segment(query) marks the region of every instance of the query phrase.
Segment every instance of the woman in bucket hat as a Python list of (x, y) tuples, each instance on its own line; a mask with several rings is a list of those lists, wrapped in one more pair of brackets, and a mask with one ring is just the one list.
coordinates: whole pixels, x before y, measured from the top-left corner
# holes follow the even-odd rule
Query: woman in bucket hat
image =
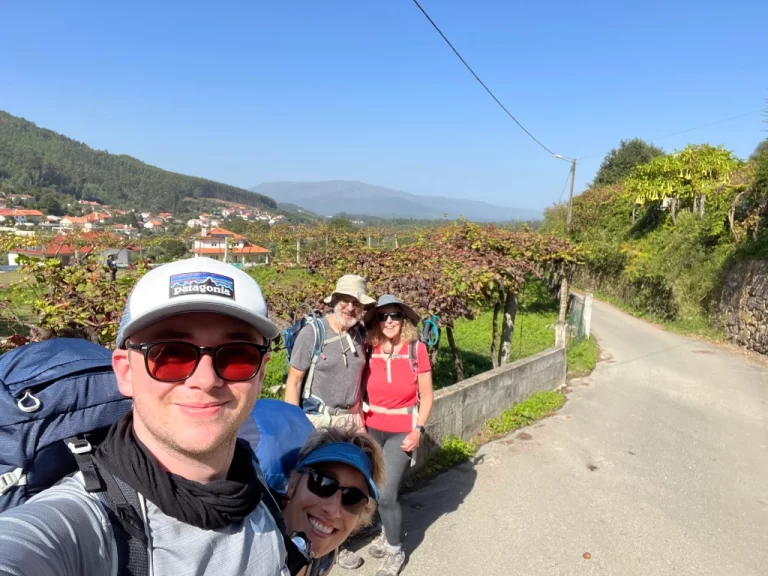
[(381, 446), (384, 454), (386, 478), (380, 492), (379, 509), (383, 527), (381, 534), (369, 549), (370, 556), (383, 559), (376, 576), (397, 576), (406, 558), (402, 546), (402, 513), (398, 498), (401, 481), (412, 460), (412, 453), (419, 445), (433, 402), (432, 374), (426, 345), (419, 341), (417, 327), (419, 316), (415, 311), (393, 295), (383, 295), (365, 317), (370, 353), (368, 366), (364, 376), (364, 388), (366, 396), (365, 423), (369, 433)]

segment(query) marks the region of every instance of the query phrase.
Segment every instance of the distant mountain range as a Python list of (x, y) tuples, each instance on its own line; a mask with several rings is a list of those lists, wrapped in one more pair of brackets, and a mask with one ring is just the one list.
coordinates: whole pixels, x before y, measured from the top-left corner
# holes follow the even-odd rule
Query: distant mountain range
[(472, 221), (496, 222), (518, 220), (537, 220), (543, 217), (542, 212), (536, 210), (502, 207), (480, 201), (459, 199), (437, 196), (423, 196), (355, 181), (326, 181), (322, 182), (278, 182), (261, 184), (250, 189), (255, 192), (272, 198), (280, 204), (291, 204), (324, 216), (331, 216), (341, 213), (366, 215), (384, 218), (440, 219), (445, 216), (449, 219), (464, 217)]

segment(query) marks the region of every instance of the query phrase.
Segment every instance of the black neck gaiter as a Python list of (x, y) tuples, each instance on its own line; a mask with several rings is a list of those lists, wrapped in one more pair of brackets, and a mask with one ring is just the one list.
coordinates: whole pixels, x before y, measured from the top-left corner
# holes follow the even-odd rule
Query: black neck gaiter
[(227, 478), (203, 484), (188, 480), (178, 475), (167, 472), (136, 437), (133, 428), (133, 413), (129, 413), (112, 426), (94, 454), (98, 465), (133, 488), (154, 504), (165, 514), (185, 523), (207, 530), (215, 530), (243, 521), (258, 505), (262, 496), (262, 490), (253, 467), (250, 450), (238, 440)]

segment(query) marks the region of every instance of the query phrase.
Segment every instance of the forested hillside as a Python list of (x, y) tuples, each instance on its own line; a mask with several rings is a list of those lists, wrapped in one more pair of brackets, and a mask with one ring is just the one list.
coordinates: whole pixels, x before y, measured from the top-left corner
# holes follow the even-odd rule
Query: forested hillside
[(185, 197), (220, 199), (265, 208), (276, 208), (275, 200), (240, 188), (204, 179), (173, 173), (146, 164), (132, 157), (94, 150), (86, 145), (7, 113), (0, 110), (0, 183), (19, 189), (53, 189), (60, 194), (68, 194), (77, 199), (98, 200), (114, 206), (121, 206), (153, 211), (177, 211)]
[[(609, 185), (595, 185), (574, 199), (570, 237), (586, 249), (586, 264), (577, 274), (576, 283), (658, 319), (686, 324), (694, 331), (706, 331), (706, 327), (719, 325), (717, 305), (724, 273), (739, 258), (768, 257), (768, 147), (763, 143), (748, 160), (741, 160), (727, 150), (706, 145), (691, 146), (671, 154), (647, 156), (625, 146), (606, 158), (603, 168), (615, 167), (616, 153), (621, 152), (624, 159), (635, 157), (637, 161)], [(546, 211), (544, 229), (565, 235), (566, 205), (560, 204)], [(612, 181), (599, 172), (596, 182)]]

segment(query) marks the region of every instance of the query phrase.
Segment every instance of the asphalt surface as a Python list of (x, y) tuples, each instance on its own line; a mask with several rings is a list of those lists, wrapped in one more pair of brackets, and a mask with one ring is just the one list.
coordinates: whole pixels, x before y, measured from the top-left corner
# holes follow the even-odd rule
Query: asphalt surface
[[(768, 364), (727, 348), (672, 334), (596, 301), (593, 316), (593, 331), (600, 343), (602, 360), (590, 377), (571, 382), (568, 403), (557, 414), (523, 431), (483, 447), (474, 463), (463, 465), (436, 478), (426, 487), (403, 497), (408, 562), (402, 574), (423, 576), (495, 574), (516, 575), (649, 575), (744, 576), (768, 574)], [(349, 575), (374, 576), (379, 563), (360, 549), (366, 564)], [(337, 567), (336, 574), (349, 573)]]

